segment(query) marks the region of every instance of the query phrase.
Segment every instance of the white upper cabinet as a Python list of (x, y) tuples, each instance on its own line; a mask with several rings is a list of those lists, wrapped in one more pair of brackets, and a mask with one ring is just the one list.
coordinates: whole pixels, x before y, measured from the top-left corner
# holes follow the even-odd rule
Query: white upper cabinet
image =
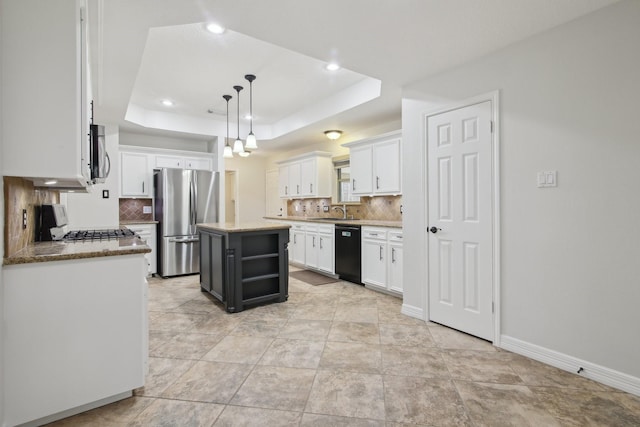
[(401, 133), (397, 131), (365, 140), (350, 143), (342, 145), (350, 149), (350, 159), (352, 194), (357, 195), (394, 195), (401, 194)]
[(121, 152), (121, 197), (151, 197), (152, 172), (149, 166), (149, 162), (148, 155), (144, 153), (139, 153)]
[(1, 25), (2, 33), (0, 50), (2, 54), (2, 107), (3, 175), (23, 177), (33, 180), (35, 185), (42, 185), (45, 180), (54, 179), (59, 182), (51, 186), (85, 188), (90, 176), (88, 165), (88, 88), (86, 28), (86, 0), (60, 0), (52, 1), (30, 0), (2, 1)]
[(212, 160), (209, 158), (185, 157), (181, 156), (165, 155), (156, 155), (155, 166), (157, 168), (174, 168), (183, 169), (206, 170), (212, 170)]
[(283, 198), (310, 198), (331, 197), (332, 193), (331, 183), (332, 181), (333, 165), (331, 159), (331, 153), (318, 151), (294, 157), (278, 163), (279, 167), (279, 195)]

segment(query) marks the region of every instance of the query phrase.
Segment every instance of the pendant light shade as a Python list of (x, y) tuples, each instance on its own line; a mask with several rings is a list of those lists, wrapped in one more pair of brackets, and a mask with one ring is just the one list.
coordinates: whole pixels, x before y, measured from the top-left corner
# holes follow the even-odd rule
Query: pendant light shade
[(239, 124), (240, 120), (239, 105), (239, 95), (240, 91), (244, 88), (241, 86), (233, 86), (234, 90), (236, 90), (237, 94), (237, 137), (234, 143), (233, 150), (234, 153), (240, 153), (244, 152), (244, 149), (242, 141), (239, 136)]
[(245, 75), (245, 79), (249, 81), (250, 87), (250, 132), (247, 137), (246, 142), (246, 147), (244, 148), (251, 149), (257, 149), (257, 142), (254, 134), (252, 128), (253, 117), (252, 108), (252, 83), (256, 78), (256, 76), (252, 74)]
[(225, 98), (226, 104), (226, 130), (227, 130), (226, 134), (225, 145), (223, 153), (223, 158), (233, 158), (233, 152), (231, 146), (230, 146), (228, 141), (229, 137), (229, 100), (233, 97), (230, 95), (223, 95), (224, 100)]

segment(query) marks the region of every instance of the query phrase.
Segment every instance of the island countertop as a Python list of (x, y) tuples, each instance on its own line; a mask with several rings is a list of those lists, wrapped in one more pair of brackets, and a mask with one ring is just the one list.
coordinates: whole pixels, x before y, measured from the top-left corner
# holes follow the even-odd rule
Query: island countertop
[(403, 226), (402, 221), (375, 220), (367, 219), (347, 219), (327, 218), (315, 217), (293, 216), (288, 216), (276, 217), (266, 216), (265, 220), (290, 221), (308, 222), (317, 223), (347, 225), (373, 226), (395, 228), (402, 228)]
[(252, 222), (242, 222), (208, 223), (197, 224), (197, 228), (207, 231), (216, 231), (228, 233), (240, 232), (259, 231), (285, 229), (290, 228), (290, 225), (286, 224), (264, 221), (254, 221)]
[(138, 237), (128, 237), (125, 238), (97, 241), (88, 241), (66, 242), (61, 241), (41, 242), (31, 243), (25, 248), (11, 256), (3, 259), (3, 266), (8, 265), (78, 259), (100, 257), (150, 253), (151, 249), (145, 242)]

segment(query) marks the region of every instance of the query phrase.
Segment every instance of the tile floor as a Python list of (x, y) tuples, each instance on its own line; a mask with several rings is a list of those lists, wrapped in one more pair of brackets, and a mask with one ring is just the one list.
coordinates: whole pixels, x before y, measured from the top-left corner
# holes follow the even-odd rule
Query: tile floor
[(486, 342), (444, 327), (410, 318), (400, 313), (401, 300), (345, 282), (315, 286), (291, 278), (288, 302), (257, 307), (233, 314), (226, 313), (220, 304), (199, 290), (198, 275), (167, 280), (150, 279), (150, 370), (145, 387), (135, 391), (134, 397), (53, 423), (57, 426), (489, 426), (640, 426), (640, 398), (610, 388), (583, 378), (496, 348)]

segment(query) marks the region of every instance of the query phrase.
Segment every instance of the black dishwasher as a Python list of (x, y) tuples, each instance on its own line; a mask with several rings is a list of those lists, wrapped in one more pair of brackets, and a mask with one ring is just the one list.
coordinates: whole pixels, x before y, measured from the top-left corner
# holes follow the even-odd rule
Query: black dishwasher
[(355, 226), (347, 225), (339, 225), (335, 224), (335, 272), (340, 278), (354, 283), (361, 284), (361, 228), (359, 225)]

